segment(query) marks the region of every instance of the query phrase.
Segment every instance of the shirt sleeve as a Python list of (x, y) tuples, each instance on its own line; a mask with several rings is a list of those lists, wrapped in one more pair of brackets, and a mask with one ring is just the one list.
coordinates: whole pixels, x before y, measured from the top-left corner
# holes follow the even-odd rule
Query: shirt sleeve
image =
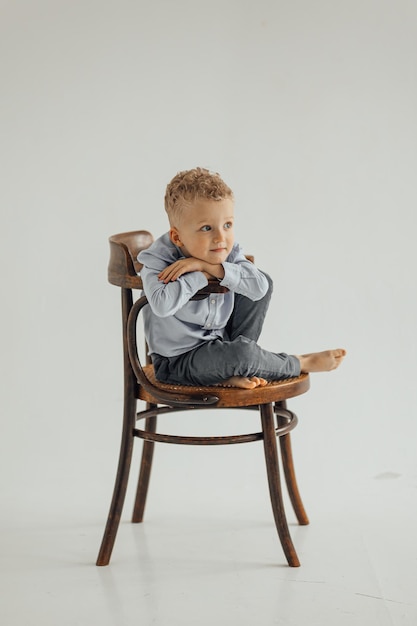
[(268, 281), (264, 274), (252, 263), (246, 259), (239, 245), (237, 243), (228, 258), (223, 264), (225, 274), (224, 278), (220, 281), (221, 285), (236, 293), (243, 295), (254, 301), (259, 300), (265, 295), (268, 290)]
[(188, 302), (195, 293), (207, 285), (208, 281), (204, 274), (198, 271), (188, 273), (173, 281), (166, 284), (158, 279), (158, 274), (160, 270), (156, 271), (150, 268), (144, 266), (141, 271), (141, 276), (143, 283), (144, 292), (147, 297), (150, 306), (155, 315), (161, 317), (165, 317), (173, 315)]

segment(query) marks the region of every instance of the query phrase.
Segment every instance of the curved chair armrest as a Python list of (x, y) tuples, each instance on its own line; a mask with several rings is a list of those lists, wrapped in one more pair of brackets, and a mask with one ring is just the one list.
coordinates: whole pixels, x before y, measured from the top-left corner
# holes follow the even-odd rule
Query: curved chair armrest
[(127, 324), (127, 342), (130, 361), (134, 373), (139, 384), (160, 403), (175, 407), (186, 406), (206, 406), (216, 404), (219, 400), (218, 396), (206, 395), (196, 395), (190, 396), (176, 392), (173, 394), (159, 388), (150, 382), (144, 372), (138, 355), (137, 336), (137, 320), (140, 312), (148, 303), (146, 296), (141, 296), (133, 305), (130, 311)]

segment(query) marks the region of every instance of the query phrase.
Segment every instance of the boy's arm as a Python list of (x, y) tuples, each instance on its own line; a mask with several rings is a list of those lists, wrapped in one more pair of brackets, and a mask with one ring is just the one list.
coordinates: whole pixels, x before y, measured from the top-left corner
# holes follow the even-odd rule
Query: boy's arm
[(220, 282), (221, 285), (226, 287), (230, 290), (245, 296), (254, 301), (259, 300), (265, 295), (269, 287), (267, 278), (254, 264), (247, 260), (240, 247), (230, 255), (229, 261), (223, 263), (225, 274), (224, 278)]
[(183, 275), (179, 279), (166, 283), (160, 280), (159, 276), (162, 270), (154, 269), (144, 266), (141, 271), (141, 275), (144, 291), (153, 312), (160, 317), (166, 317), (174, 314), (192, 298), (197, 292), (208, 284), (207, 278), (202, 271), (193, 271)]
[(187, 257), (178, 260), (165, 268), (159, 273), (158, 278), (166, 283), (176, 280), (186, 273), (200, 271), (209, 279), (214, 278), (220, 280), (224, 278), (225, 272), (224, 268), (222, 264), (211, 264), (202, 260), (192, 257)]

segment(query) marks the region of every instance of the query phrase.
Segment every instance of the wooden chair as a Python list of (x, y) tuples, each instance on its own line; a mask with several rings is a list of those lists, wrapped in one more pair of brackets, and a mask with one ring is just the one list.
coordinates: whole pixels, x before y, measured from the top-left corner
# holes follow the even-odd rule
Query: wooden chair
[[(142, 265), (136, 260), (138, 252), (148, 247), (154, 240), (148, 231), (135, 231), (110, 236), (110, 259), (108, 269), (108, 282), (121, 288), (123, 337), (124, 381), (124, 410), (122, 435), (118, 467), (112, 500), (105, 530), (96, 565), (103, 566), (109, 563), (121, 517), (128, 481), (134, 441), (136, 437), (143, 439), (142, 457), (132, 521), (142, 523), (150, 477), (155, 442), (200, 445), (233, 444), (263, 440), (268, 481), (274, 519), (283, 550), (289, 565), (295, 567), (300, 565), (289, 531), (285, 514), (281, 489), (277, 436), (280, 443), (281, 459), (289, 495), (299, 524), (306, 526), (309, 522), (300, 497), (295, 477), (289, 432), (297, 425), (297, 416), (286, 407), (286, 400), (306, 392), (309, 388), (309, 376), (304, 374), (297, 378), (269, 383), (265, 386), (249, 390), (233, 388), (186, 386), (163, 384), (157, 381), (148, 357), (144, 366), (139, 359), (137, 341), (137, 321), (139, 313), (147, 303), (146, 296), (141, 296), (134, 303), (133, 290), (143, 288), (139, 274)], [(180, 436), (157, 433), (157, 415), (165, 413), (208, 408), (212, 410), (225, 408), (248, 409), (259, 409), (262, 430), (256, 433), (214, 437)], [(205, 289), (196, 296), (202, 298), (215, 291), (224, 290), (216, 280)], [(137, 400), (145, 402), (147, 407), (137, 413)], [(137, 422), (144, 420), (144, 429), (137, 428)]]

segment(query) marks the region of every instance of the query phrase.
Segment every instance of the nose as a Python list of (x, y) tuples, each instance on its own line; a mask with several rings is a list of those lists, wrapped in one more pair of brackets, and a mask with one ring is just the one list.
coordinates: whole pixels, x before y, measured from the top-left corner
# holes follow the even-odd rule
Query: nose
[(219, 242), (223, 240), (223, 231), (220, 229), (218, 228), (213, 231), (213, 239), (215, 242)]

